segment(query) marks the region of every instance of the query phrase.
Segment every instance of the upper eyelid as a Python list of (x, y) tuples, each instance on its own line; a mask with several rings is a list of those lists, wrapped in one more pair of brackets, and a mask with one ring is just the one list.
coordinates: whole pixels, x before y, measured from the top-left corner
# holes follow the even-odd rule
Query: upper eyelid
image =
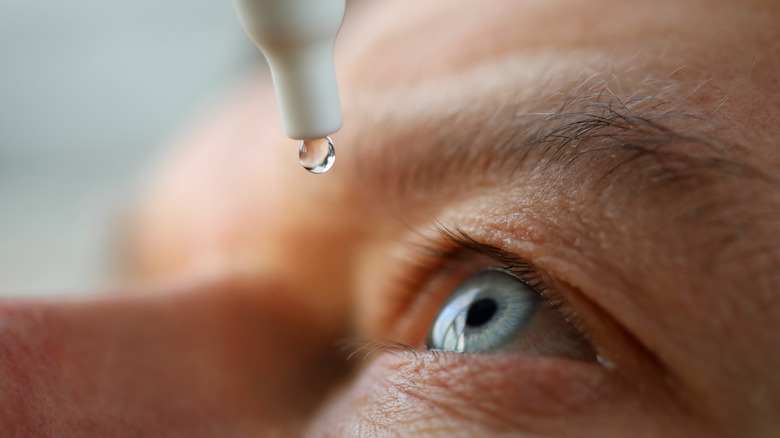
[(518, 256), (491, 245), (480, 242), (473, 238), (460, 228), (449, 229), (440, 223), (437, 226), (438, 234), (463, 250), (472, 251), (475, 253), (487, 256), (495, 260), (501, 264), (501, 268), (513, 273), (540, 293), (546, 289), (546, 285), (538, 277), (538, 269), (534, 268), (528, 261)]
[(404, 266), (403, 271), (407, 274), (399, 284), (403, 290), (415, 293), (423, 289), (422, 285), (433, 275), (446, 275), (445, 268), (451, 264), (457, 264), (460, 259), (473, 255), (482, 255), (496, 261), (495, 267), (510, 272), (528, 284), (538, 292), (542, 293), (547, 290), (546, 284), (537, 275), (538, 271), (531, 263), (516, 255), (477, 240), (458, 227), (450, 228), (437, 221), (434, 228), (435, 232), (434, 236), (419, 234), (423, 241), (411, 244), (415, 250), (413, 256), (401, 261)]
[[(582, 197), (570, 202), (587, 202), (593, 215), (609, 207), (620, 218), (639, 208), (655, 213), (663, 196), (664, 216), (674, 221), (675, 230), (687, 225), (703, 237), (701, 247), (691, 248), (693, 259), (700, 260), (703, 267), (714, 262), (730, 264), (729, 250), (749, 251), (757, 245), (749, 245), (743, 237), (745, 231), (755, 232), (759, 243), (772, 230), (773, 220), (755, 212), (776, 209), (778, 179), (747, 146), (718, 133), (730, 129), (707, 116), (707, 112), (682, 104), (674, 87), (665, 89), (660, 82), (636, 83), (634, 98), (622, 99), (610, 91), (608, 79), (595, 77), (582, 82), (576, 79), (570, 92), (563, 83), (563, 98), (552, 101), (544, 94), (520, 101), (515, 95), (475, 96), (474, 101), (466, 99), (458, 111), (445, 111), (421, 120), (382, 121), (381, 126), (368, 125), (383, 133), (381, 143), (362, 154), (359, 168), (371, 174), (357, 174), (365, 193), (372, 194), (366, 203), (412, 210), (426, 209), (431, 200), (455, 199), (475, 187), (493, 189), (522, 186), (538, 188), (567, 189), (576, 186)], [(772, 246), (760, 246), (760, 255), (774, 254)], [(594, 215), (593, 226), (602, 224)]]

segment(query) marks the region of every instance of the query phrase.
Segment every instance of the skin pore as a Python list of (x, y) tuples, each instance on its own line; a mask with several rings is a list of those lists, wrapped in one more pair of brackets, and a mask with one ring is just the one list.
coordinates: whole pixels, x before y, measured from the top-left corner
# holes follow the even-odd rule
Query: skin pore
[[(772, 436), (780, 426), (780, 353), (780, 222), (778, 128), (780, 51), (777, 2), (669, 1), (634, 3), (614, 1), (477, 2), (444, 0), (424, 2), (366, 2), (351, 4), (336, 50), (345, 125), (334, 137), (338, 160), (327, 174), (311, 177), (297, 163), (297, 144), (284, 138), (269, 82), (252, 83), (186, 134), (145, 192), (127, 236), (126, 267), (131, 281), (156, 284), (112, 298), (63, 302), (8, 302), (0, 306), (0, 400), (10, 401), (0, 415), (0, 425), (18, 435), (67, 436), (427, 436)], [(425, 351), (424, 342), (439, 309), (456, 286), (483, 270), (519, 267), (525, 280), (550, 301), (599, 360), (578, 360), (556, 353), (556, 341), (482, 354)]]

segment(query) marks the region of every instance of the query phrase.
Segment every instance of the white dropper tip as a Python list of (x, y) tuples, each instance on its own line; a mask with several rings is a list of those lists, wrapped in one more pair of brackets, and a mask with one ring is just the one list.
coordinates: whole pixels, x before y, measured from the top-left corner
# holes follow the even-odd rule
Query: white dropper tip
[(269, 65), (286, 135), (293, 139), (319, 139), (337, 131), (343, 125), (334, 64), (334, 46), (336, 36), (343, 20), (346, 0), (236, 0), (243, 27), (253, 41), (263, 53)]

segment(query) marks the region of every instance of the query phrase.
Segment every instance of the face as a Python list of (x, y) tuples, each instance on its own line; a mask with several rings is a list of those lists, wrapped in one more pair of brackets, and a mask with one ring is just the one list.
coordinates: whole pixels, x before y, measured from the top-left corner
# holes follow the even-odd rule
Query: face
[[(42, 402), (10, 419), (42, 412), (62, 428), (77, 427), (72, 418), (89, 418), (98, 430), (125, 433), (114, 428), (122, 417), (148, 433), (364, 435), (521, 436), (768, 436), (777, 430), (780, 407), (780, 306), (780, 190), (778, 50), (780, 9), (772, 2), (544, 2), (440, 0), (420, 3), (374, 2), (351, 4), (336, 50), (345, 127), (332, 137), (338, 154), (334, 168), (322, 176), (308, 175), (297, 163), (297, 143), (284, 138), (269, 82), (252, 83), (184, 137), (141, 199), (125, 248), (128, 277), (146, 282), (167, 281), (150, 293), (94, 302), (9, 305), (11, 364), (5, 391), (23, 401), (31, 386), (68, 403)], [(69, 370), (42, 365), (52, 355)]]

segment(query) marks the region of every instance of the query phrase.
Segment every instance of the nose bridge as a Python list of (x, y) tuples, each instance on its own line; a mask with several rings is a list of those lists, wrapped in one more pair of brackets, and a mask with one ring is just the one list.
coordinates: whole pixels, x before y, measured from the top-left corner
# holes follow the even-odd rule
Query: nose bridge
[(317, 318), (284, 286), (269, 279), (233, 276), (174, 286), (147, 295), (122, 294), (118, 297), (62, 302), (0, 302), (0, 352), (0, 399), (14, 400), (0, 416), (0, 428), (6, 430), (21, 426), (34, 435), (60, 435), (66, 431), (83, 430), (84, 424), (100, 436), (125, 436), (129, 420), (135, 432), (147, 436), (191, 435), (210, 429), (228, 431), (244, 427), (262, 435), (264, 430), (294, 430), (314, 410), (329, 388), (344, 374), (343, 361), (331, 346), (336, 333), (310, 326)]

